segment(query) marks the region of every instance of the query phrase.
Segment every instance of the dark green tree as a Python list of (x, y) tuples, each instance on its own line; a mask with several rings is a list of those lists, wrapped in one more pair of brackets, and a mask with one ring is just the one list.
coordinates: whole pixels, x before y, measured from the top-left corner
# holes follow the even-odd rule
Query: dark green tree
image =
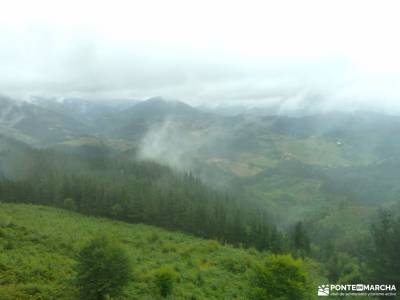
[(292, 234), (292, 239), (293, 247), (295, 251), (296, 255), (303, 257), (308, 254), (309, 254), (310, 250), (310, 240), (304, 228), (304, 224), (300, 221), (295, 224)]
[(368, 260), (368, 264), (371, 270), (371, 280), (378, 283), (393, 284), (400, 287), (400, 257), (399, 253), (400, 245), (400, 217), (396, 217), (387, 212), (381, 212), (377, 220), (373, 225), (371, 229), (371, 245)]

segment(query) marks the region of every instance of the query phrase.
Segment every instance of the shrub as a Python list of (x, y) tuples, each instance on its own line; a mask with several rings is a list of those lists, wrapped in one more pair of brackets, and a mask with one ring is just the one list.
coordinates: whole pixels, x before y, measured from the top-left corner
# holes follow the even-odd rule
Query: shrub
[(77, 283), (81, 298), (87, 300), (98, 300), (119, 296), (122, 292), (124, 286), (128, 283), (131, 278), (131, 271), (128, 257), (124, 250), (117, 244), (105, 236), (101, 236), (90, 241), (79, 253), (77, 271)]
[(74, 200), (75, 199), (70, 198), (66, 198), (63, 203), (64, 207), (65, 208), (69, 210), (75, 211), (77, 210), (77, 206)]
[(162, 297), (166, 297), (171, 294), (172, 294), (174, 281), (176, 280), (177, 275), (175, 271), (172, 268), (168, 267), (162, 267), (155, 271), (154, 278), (155, 283), (158, 289), (160, 294)]
[(152, 243), (156, 242), (160, 240), (160, 237), (158, 233), (154, 231), (147, 237), (148, 242)]
[(297, 300), (308, 299), (308, 283), (307, 274), (303, 265), (303, 261), (293, 259), (291, 255), (271, 255), (260, 265), (257, 266), (253, 280), (255, 286), (253, 291), (252, 298), (257, 299), (270, 300), (274, 299), (287, 300)]
[(11, 218), (2, 212), (0, 212), (0, 227), (8, 227), (11, 223)]

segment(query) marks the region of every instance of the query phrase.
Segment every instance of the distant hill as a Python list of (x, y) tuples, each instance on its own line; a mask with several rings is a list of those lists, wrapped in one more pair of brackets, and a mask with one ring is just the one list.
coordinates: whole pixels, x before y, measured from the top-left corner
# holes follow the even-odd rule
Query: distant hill
[(169, 116), (179, 116), (183, 117), (196, 116), (203, 116), (207, 114), (204, 113), (183, 102), (175, 100), (169, 100), (159, 97), (155, 97), (138, 103), (132, 107), (125, 110), (120, 113), (120, 116), (123, 116), (128, 119), (145, 119), (150, 121), (155, 120)]
[(137, 103), (137, 101), (128, 99), (115, 99), (107, 101), (91, 99), (90, 101), (82, 98), (65, 98), (58, 100), (51, 98), (36, 97), (32, 99), (32, 103), (41, 107), (70, 117), (90, 127), (94, 130), (98, 127), (99, 120), (108, 116), (113, 113), (130, 108)]
[(131, 153), (133, 158), (139, 152), (144, 158), (170, 164), (183, 163), (186, 169), (191, 168), (213, 182), (227, 182), (236, 177), (251, 177), (276, 167), (283, 161), (297, 161), (310, 166), (333, 167), (365, 166), (400, 157), (400, 140), (395, 138), (400, 130), (400, 117), (368, 112), (332, 112), (321, 114), (294, 117), (284, 116), (266, 116), (245, 113), (234, 116), (222, 116), (193, 107), (183, 102), (157, 97), (138, 102), (125, 100), (105, 102), (78, 98), (67, 98), (60, 101), (43, 98), (34, 98), (31, 104), (2, 97), (0, 101), (0, 134), (40, 147), (51, 146), (73, 152), (89, 152), (95, 149), (96, 153), (106, 153), (116, 155), (120, 152)]
[(37, 146), (41, 146), (58, 141), (87, 134), (91, 132), (90, 128), (79, 121), (64, 114), (44, 108), (34, 104), (19, 101), (19, 102), (12, 99), (2, 97), (0, 100), (0, 125), (4, 128), (17, 131), (19, 133), (31, 137)]
[(125, 138), (131, 138), (135, 139), (142, 136), (148, 129), (155, 125), (160, 124), (166, 121), (171, 121), (191, 127), (195, 127), (201, 124), (213, 121), (218, 117), (210, 113), (204, 112), (182, 102), (174, 100), (168, 100), (160, 97), (156, 97), (138, 103), (132, 107), (115, 113), (110, 115), (107, 128), (104, 126), (104, 130), (110, 134)]
[(400, 130), (400, 117), (381, 114), (370, 112), (364, 112), (360, 111), (351, 113), (335, 112), (318, 115), (295, 118), (283, 117), (277, 119), (272, 126), (272, 130), (279, 134), (301, 138), (315, 137), (322, 138), (334, 141), (339, 145), (351, 145), (359, 154), (368, 152), (380, 159), (386, 159), (400, 156), (400, 140), (395, 138)]
[(387, 115), (371, 112), (358, 111), (349, 113), (341, 112), (333, 112), (301, 117), (279, 117), (274, 124), (273, 129), (277, 132), (299, 136), (322, 135), (334, 138), (358, 138), (368, 133), (370, 135), (385, 135), (392, 134), (400, 129), (400, 117)]

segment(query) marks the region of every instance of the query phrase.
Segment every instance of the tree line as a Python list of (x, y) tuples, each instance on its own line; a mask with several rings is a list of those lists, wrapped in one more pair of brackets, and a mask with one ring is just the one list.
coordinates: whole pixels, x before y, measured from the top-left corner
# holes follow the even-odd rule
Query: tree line
[[(123, 158), (113, 158), (76, 154), (71, 154), (50, 150), (27, 149), (19, 154), (8, 153), (5, 161), (13, 166), (3, 166), (0, 181), (0, 201), (6, 202), (39, 204), (65, 208), (89, 215), (111, 218), (132, 223), (142, 223), (180, 231), (206, 238), (216, 239), (222, 242), (276, 252), (282, 252), (285, 247), (286, 238), (270, 221), (267, 212), (259, 209), (238, 197), (211, 188), (190, 173), (179, 173), (169, 168), (153, 162), (146, 162)], [(6, 170), (13, 170), (8, 175)]]

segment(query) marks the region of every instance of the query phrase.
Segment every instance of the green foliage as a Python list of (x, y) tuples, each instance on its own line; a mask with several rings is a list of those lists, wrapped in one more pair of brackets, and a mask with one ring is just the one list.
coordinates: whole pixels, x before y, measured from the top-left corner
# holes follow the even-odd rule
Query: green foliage
[(326, 269), (328, 272), (327, 276), (330, 282), (335, 283), (352, 284), (350, 283), (356, 284), (359, 282), (363, 282), (363, 275), (361, 269), (360, 264), (357, 258), (350, 255), (344, 252), (335, 251), (335, 252), (329, 259), (326, 263)]
[(77, 207), (75, 201), (71, 198), (66, 198), (64, 201), (64, 206), (65, 208), (73, 211), (77, 210)]
[[(34, 230), (22, 224), (18, 219), (9, 226), (2, 228), (3, 234), (0, 238), (0, 299), (9, 300), (19, 299), (23, 300), (56, 299), (76, 299), (76, 290), (74, 286), (70, 285), (73, 263), (70, 257), (62, 253), (67, 249), (60, 251), (59, 246), (49, 239), (47, 235), (40, 233), (43, 231), (38, 228)], [(40, 217), (33, 215), (32, 216), (26, 215), (25, 219), (37, 220), (40, 224)], [(15, 210), (5, 212), (11, 215), (15, 216)], [(0, 213), (4, 213), (3, 205), (0, 205)], [(30, 211), (28, 207), (26, 211)]]
[(131, 272), (129, 259), (123, 248), (110, 239), (105, 236), (101, 236), (92, 240), (80, 251), (78, 260), (77, 273), (77, 285), (80, 292), (80, 296), (82, 300), (102, 300), (108, 297), (115, 297), (121, 295), (123, 289), (128, 283), (131, 278)]
[[(11, 223), (11, 218), (0, 211), (0, 230), (2, 227), (6, 227), (10, 225)], [(1, 201), (0, 203), (1, 205)]]
[(294, 227), (292, 231), (292, 246), (296, 255), (303, 257), (310, 253), (310, 240), (302, 222), (297, 222)]
[(278, 299), (283, 300), (295, 300), (310, 299), (308, 294), (311, 289), (307, 280), (307, 275), (302, 259), (295, 260), (289, 255), (273, 255), (266, 258), (264, 262), (257, 267), (254, 277), (254, 288), (252, 296), (253, 299), (264, 300), (274, 300)]
[(160, 268), (154, 272), (154, 282), (159, 292), (159, 293), (162, 297), (166, 297), (172, 294), (173, 290), (174, 282), (177, 278), (177, 274), (172, 268), (168, 266), (165, 266)]
[(235, 299), (240, 300), (248, 298), (248, 291), (252, 289), (250, 278), (256, 266), (266, 255), (254, 249), (237, 248), (211, 240), (206, 240), (177, 232), (170, 232), (156, 227), (139, 224), (133, 224), (90, 216), (84, 216), (75, 212), (43, 206), (24, 204), (8, 204), (0, 204), (0, 213), (12, 219), (12, 223), (6, 227), (2, 227), (3, 234), (0, 238), (0, 299), (47, 300), (64, 300), (79, 299), (79, 290), (76, 279), (78, 275), (79, 253), (101, 234), (109, 235), (123, 248), (133, 266), (132, 280), (128, 282), (118, 300), (156, 299), (162, 297), (160, 290), (155, 284), (155, 275), (163, 265), (172, 270), (173, 283), (172, 294), (166, 297), (170, 299), (193, 299), (204, 300)]
[(395, 216), (388, 212), (384, 211), (380, 213), (377, 221), (373, 225), (371, 229), (371, 242), (368, 263), (371, 270), (371, 279), (377, 282), (395, 284), (396, 286), (400, 286), (400, 257), (399, 253), (400, 245), (400, 216)]

